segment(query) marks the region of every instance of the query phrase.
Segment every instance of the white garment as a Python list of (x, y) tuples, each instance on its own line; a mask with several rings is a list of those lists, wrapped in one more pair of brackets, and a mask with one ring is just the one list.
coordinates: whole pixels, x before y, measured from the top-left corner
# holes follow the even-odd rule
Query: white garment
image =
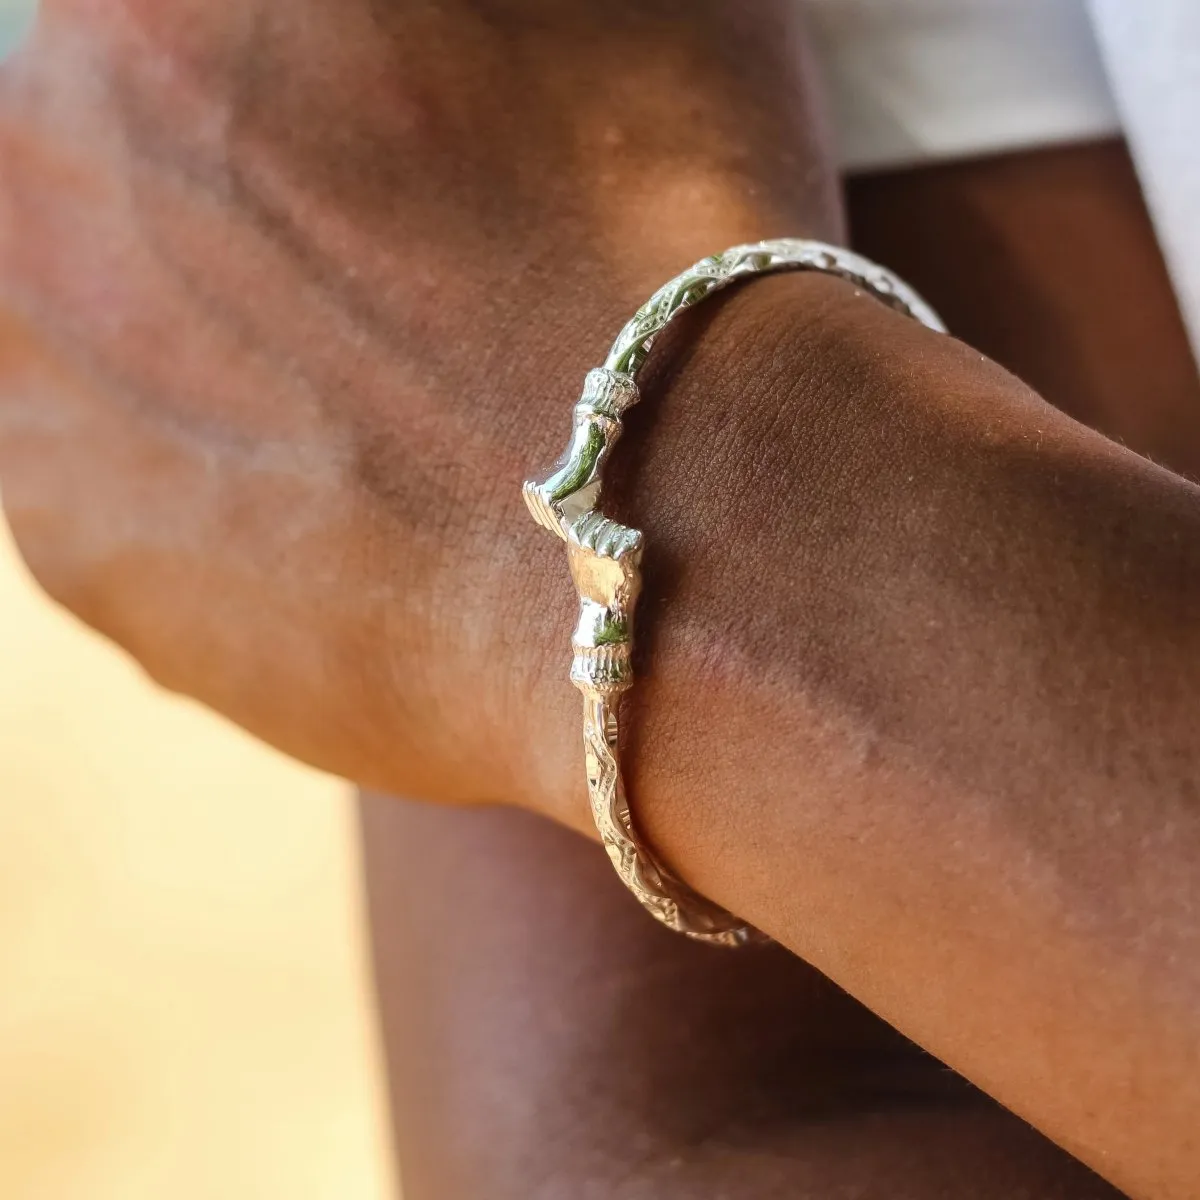
[(1196, 354), (1200, 360), (1200, 0), (1088, 0), (1117, 104)]
[(808, 0), (808, 12), (825, 76), (843, 167), (848, 170), (898, 166), (1113, 135), (1119, 128), (1119, 119), (1082, 0)]
[(1125, 134), (1135, 160), (1196, 352), (1200, 358), (1200, 0), (806, 0), (826, 77), (843, 166), (848, 170), (897, 166)]

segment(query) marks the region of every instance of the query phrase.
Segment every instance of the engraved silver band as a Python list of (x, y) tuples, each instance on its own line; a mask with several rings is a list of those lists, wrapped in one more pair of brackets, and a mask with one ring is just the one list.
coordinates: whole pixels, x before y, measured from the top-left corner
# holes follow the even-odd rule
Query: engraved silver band
[(566, 450), (545, 479), (525, 481), (522, 494), (534, 519), (566, 543), (570, 570), (579, 594), (579, 618), (572, 639), (571, 681), (583, 692), (585, 764), (591, 809), (602, 841), (619, 876), (647, 909), (664, 924), (694, 939), (734, 947), (762, 937), (753, 928), (703, 897), (661, 865), (636, 830), (624, 788), (618, 755), (620, 701), (633, 682), (631, 659), (634, 611), (641, 584), (642, 533), (607, 518), (599, 510), (603, 466), (620, 434), (622, 414), (640, 398), (636, 380), (657, 335), (679, 313), (741, 278), (786, 270), (813, 270), (846, 279), (891, 307), (938, 332), (946, 332), (938, 315), (895, 274), (844, 248), (808, 240), (778, 239), (734, 247), (718, 255), (704, 258), (660, 288), (622, 329), (602, 367), (589, 371), (575, 409), (572, 434)]

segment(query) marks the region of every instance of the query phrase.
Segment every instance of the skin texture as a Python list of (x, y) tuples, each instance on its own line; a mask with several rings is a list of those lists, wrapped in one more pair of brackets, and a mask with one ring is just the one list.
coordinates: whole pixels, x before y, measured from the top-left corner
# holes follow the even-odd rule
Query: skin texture
[[(407, 1196), (652, 1196), (659, 1200), (728, 1195), (755, 1200), (806, 1197), (1106, 1197), (1117, 1193), (896, 1033), (813, 969), (775, 950), (723, 955), (663, 934), (629, 901), (598, 852), (516, 814), (443, 812), (378, 796), (363, 799), (363, 841), (382, 1026), (390, 1068), (396, 1141)], [(1187, 451), (1200, 431), (1200, 388), (1127, 155), (1118, 144), (1102, 144), (852, 180), (847, 197), (855, 241), (890, 263), (915, 242), (943, 248), (913, 260), (909, 273), (956, 326), (973, 323), (974, 336), (1061, 405), (1089, 403), (1088, 420), (1167, 434), (1182, 472), (1200, 465)], [(1099, 244), (1137, 247), (1127, 292), (1096, 288), (1088, 277)], [(1131, 309), (1166, 314), (1134, 342), (1121, 337)], [(1064, 179), (1087, 202), (1059, 213)], [(1107, 380), (1113, 403), (1099, 408), (1088, 383)], [(1065, 368), (1053, 347), (1081, 344)]]
[(451, 811), (378, 796), (363, 801), (363, 840), (381, 1012), (392, 1087), (395, 1139), (405, 1200), (727, 1200), (1114, 1200), (1120, 1193), (896, 1033), (809, 966), (777, 946), (729, 953), (689, 942), (645, 919), (594, 846), (547, 822), (510, 810)]
[[(37, 42), (2, 81), (0, 479), (17, 540), (50, 592), (130, 650), (158, 680), (202, 699), (288, 751), (387, 791), (524, 806), (582, 828), (577, 703), (560, 682), (570, 594), (560, 554), (523, 516), (515, 482), (558, 448), (580, 375), (624, 316), (679, 265), (715, 248), (775, 232), (840, 236), (831, 176), (807, 108), (800, 38), (780, 7), (650, 5), (273, 3), (237, 10), (188, 2), (68, 0), (49, 4)], [(774, 935), (871, 1008), (1119, 1186), (1138, 1196), (1189, 1197), (1200, 1169), (1193, 1120), (1200, 1103), (1200, 820), (1195, 792), (1200, 496), (1193, 486), (1060, 414), (975, 350), (922, 330), (834, 280), (791, 276), (730, 292), (664, 338), (648, 371), (648, 401), (631, 417), (613, 498), (617, 517), (649, 531), (643, 677), (631, 711), (630, 780), (646, 832), (685, 879)]]
[(854, 178), (846, 185), (851, 231), (856, 247), (918, 282), (923, 295), (951, 320), (957, 336), (1010, 370), (1059, 409), (1155, 461), (1193, 479), (1200, 477), (1200, 379), (1128, 151), (1114, 141)]
[[(161, 683), (194, 694), (285, 750), (349, 777), (445, 800), (514, 799), (531, 767), (514, 748), (534, 730), (510, 725), (512, 690), (542, 687), (553, 623), (541, 614), (561, 563), (527, 526), (514, 480), (559, 449), (583, 366), (604, 352), (600, 339), (681, 263), (769, 228), (838, 233), (832, 176), (821, 170), (795, 59), (802, 49), (780, 3), (750, 22), (716, 4), (686, 6), (702, 18), (679, 23), (677, 3), (560, 6), (482, 3), (376, 5), (315, 0), (227, 10), (194, 0), (49, 0), (32, 46), (0, 74), (0, 294), (3, 298), (0, 460), (7, 513), (31, 567), (50, 592), (131, 651)], [(611, 87), (580, 90), (578, 79), (612, 79)]]
[[(630, 779), (645, 830), (684, 878), (801, 954), (905, 1032), (1132, 1192), (1186, 1196), (1196, 1169), (1191, 1134), (1197, 1060), (1196, 740), (1193, 736), (1197, 501), (1193, 487), (1073, 424), (957, 346), (935, 350), (920, 330), (881, 321), (838, 377), (822, 376), (812, 393), (787, 381), (805, 378), (806, 357), (792, 364), (742, 445), (743, 460), (790, 497), (803, 485), (787, 571), (753, 571), (779, 551), (778, 531), (738, 507), (744, 492), (718, 484), (718, 507), (701, 514), (688, 501), (660, 527), (665, 561), (686, 564), (674, 579), (647, 575), (647, 595), (664, 594), (678, 619), (658, 625), (651, 668), (635, 698)], [(718, 364), (702, 338), (664, 400), (696, 398)], [(725, 314), (735, 322), (754, 303), (789, 305), (789, 281), (768, 282), (731, 300)], [(838, 298), (823, 311), (839, 347), (853, 343), (862, 303)], [(645, 454), (637, 479), (655, 480), (663, 423), (631, 443)], [(738, 580), (756, 579), (755, 605), (741, 605)], [(779, 424), (769, 414), (803, 411), (823, 418)], [(806, 353), (833, 352), (811, 334)]]

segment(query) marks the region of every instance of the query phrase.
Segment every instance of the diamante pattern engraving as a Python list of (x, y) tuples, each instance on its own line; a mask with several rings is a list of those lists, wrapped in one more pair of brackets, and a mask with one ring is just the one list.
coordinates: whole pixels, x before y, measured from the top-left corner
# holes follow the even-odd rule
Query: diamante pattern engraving
[(812, 270), (835, 275), (859, 286), (883, 303), (939, 332), (946, 331), (937, 315), (910, 287), (889, 271), (848, 250), (815, 241), (778, 239), (736, 247), (703, 259), (656, 291), (620, 332), (603, 366), (589, 371), (574, 411), (571, 437), (564, 454), (544, 478), (525, 481), (522, 494), (533, 519), (566, 543), (569, 567), (579, 595), (579, 618), (573, 635), (570, 679), (583, 694), (585, 762), (591, 810), (607, 853), (621, 879), (659, 921), (688, 936), (718, 945), (739, 946), (763, 937), (745, 923), (704, 898), (665, 869), (639, 835), (628, 804), (618, 758), (620, 696), (633, 684), (632, 647), (634, 610), (641, 587), (642, 533), (612, 520), (600, 511), (603, 465), (621, 433), (621, 416), (639, 399), (636, 378), (658, 334), (678, 314), (741, 278), (786, 270)]

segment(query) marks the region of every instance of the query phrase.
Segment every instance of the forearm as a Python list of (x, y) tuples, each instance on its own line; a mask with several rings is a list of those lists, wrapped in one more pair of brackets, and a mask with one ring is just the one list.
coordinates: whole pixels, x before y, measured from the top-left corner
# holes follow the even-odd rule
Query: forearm
[[(646, 5), (277, 3), (238, 20), (200, 0), (92, 6), (48, 2), (35, 46), (5, 74), (0, 286), (21, 327), (0, 362), (0, 463), (7, 513), (32, 568), (58, 598), (129, 649), (157, 679), (201, 699), (286, 751), (393, 792), (526, 804), (583, 828), (577, 699), (564, 679), (571, 593), (560, 550), (525, 520), (518, 481), (560, 447), (581, 376), (648, 292), (699, 254), (772, 233), (838, 235), (830, 169), (815, 130), (789, 5)], [(654, 352), (645, 403), (630, 419), (613, 502), (649, 535), (644, 681), (632, 704), (631, 789), (639, 819), (686, 878), (789, 943), (1009, 1103), (1124, 1181), (1179, 1184), (1182, 1129), (1196, 1030), (1175, 1020), (1195, 1004), (1190, 878), (1197, 840), (1188, 798), (1195, 503), (1191, 489), (1059, 419), (963, 348), (929, 336), (825, 280), (762, 280), (700, 311)], [(1090, 1080), (1129, 1100), (1090, 1117), (1075, 1099)], [(1032, 1082), (1019, 1054), (1059, 1047), (1056, 1077)], [(1111, 902), (1093, 886), (1123, 868)], [(974, 905), (981, 923), (973, 938), (957, 922)], [(1113, 1029), (1127, 1062), (1103, 1055)]]
[(806, 964), (774, 946), (731, 955), (689, 942), (646, 920), (593, 846), (529, 814), (501, 811), (451, 812), (379, 796), (363, 798), (364, 850), (381, 1029), (390, 1071), (392, 1109), (404, 1194), (414, 1200), (603, 1197), (607, 1200), (697, 1200), (724, 1193), (745, 1200), (797, 1200), (852, 1193), (866, 1200), (1008, 1200), (1016, 1194), (1056, 1200), (1096, 1200), (1113, 1194), (1089, 1172), (904, 1040)]
[[(630, 782), (636, 811), (653, 840), (689, 881), (782, 940), (928, 1048), (1136, 1195), (1185, 1196), (1197, 1171), (1189, 1136), (1196, 1095), (1200, 817), (1194, 801), (1197, 632), (1190, 617), (1200, 596), (1200, 505), (1194, 488), (1067, 420), (964, 347), (925, 333), (836, 283), (796, 277), (750, 285), (662, 354), (657, 408), (629, 430), (629, 490), (622, 509), (651, 539), (647, 612), (655, 622), (631, 715)], [(573, 702), (564, 685), (540, 744), (573, 748)]]

